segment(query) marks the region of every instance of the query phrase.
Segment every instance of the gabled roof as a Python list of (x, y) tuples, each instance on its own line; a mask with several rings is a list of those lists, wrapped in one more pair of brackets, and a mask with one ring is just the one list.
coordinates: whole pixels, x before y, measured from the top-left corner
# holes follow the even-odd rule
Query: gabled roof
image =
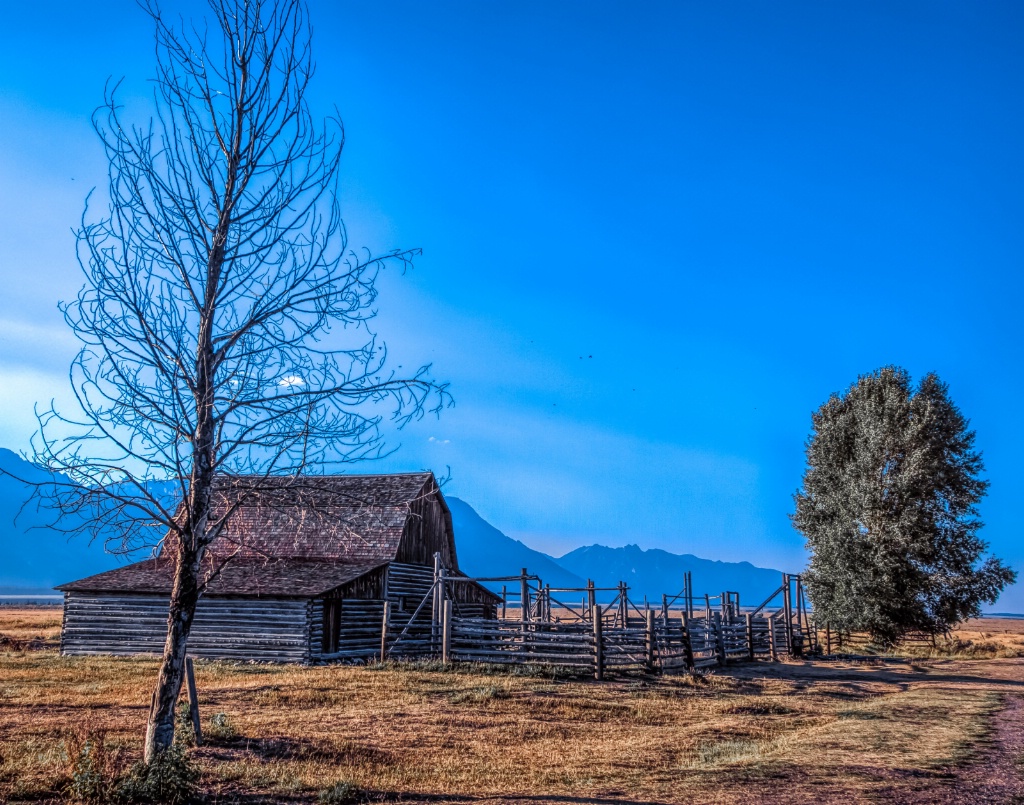
[[(341, 561), (354, 564), (381, 564), (396, 559), (411, 505), (421, 496), (430, 494), (438, 489), (432, 472), (414, 474), (288, 477), (255, 480), (245, 476), (220, 478), (214, 494), (214, 517), (220, 517), (232, 506), (237, 506), (222, 532), (209, 548), (213, 555)], [(161, 555), (173, 554), (173, 537), (168, 537)]]
[[(221, 567), (208, 558), (205, 576), (211, 577), (204, 591), (205, 595), (228, 595), (312, 598), (324, 594), (383, 565), (380, 564), (360, 564), (298, 559), (267, 559), (249, 556), (233, 558)], [(59, 586), (58, 590), (74, 592), (123, 592), (171, 594), (175, 566), (170, 559), (156, 558), (139, 562)]]
[[(204, 576), (209, 579), (204, 595), (264, 595), (309, 597), (326, 593), (396, 559), (413, 505), (422, 497), (436, 495), (446, 518), (448, 539), (452, 539), (450, 515), (432, 472), (403, 474), (255, 478), (248, 476), (225, 476), (217, 479), (213, 495), (213, 521), (231, 511), (223, 530), (207, 549)], [(111, 591), (145, 593), (170, 593), (172, 585), (176, 535), (169, 533), (157, 557), (56, 587), (64, 591)]]

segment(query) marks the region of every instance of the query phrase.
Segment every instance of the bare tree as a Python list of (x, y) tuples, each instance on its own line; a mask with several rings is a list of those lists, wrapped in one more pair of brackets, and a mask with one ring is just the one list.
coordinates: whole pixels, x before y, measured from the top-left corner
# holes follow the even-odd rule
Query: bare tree
[[(432, 380), (427, 365), (406, 377), (389, 371), (386, 350), (370, 328), (379, 271), (389, 262), (405, 269), (419, 250), (397, 251), (380, 256), (350, 250), (335, 194), (344, 133), (339, 121), (315, 122), (304, 97), (313, 73), (310, 26), (302, 0), (209, 0), (211, 18), (202, 26), (167, 20), (152, 1), (143, 5), (156, 26), (155, 116), (143, 125), (128, 123), (111, 86), (93, 120), (109, 161), (107, 210), (96, 220), (87, 206), (78, 235), (79, 259), (86, 281), (76, 300), (62, 307), (67, 322), (84, 344), (71, 368), (71, 381), (80, 409), (73, 417), (52, 407), (42, 414), (35, 458), (71, 481), (56, 492), (64, 513), (90, 511), (97, 530), (117, 525), (117, 547), (125, 551), (166, 535), (176, 561), (165, 648), (147, 727), (145, 754), (147, 762), (171, 745), (190, 626), (203, 585), (203, 555), (232, 512), (212, 505), (216, 477), (247, 475), (247, 490), (259, 495), (259, 478), (297, 477), (377, 455), (383, 450), (381, 403), (399, 425), (451, 403), (445, 386)], [(170, 505), (153, 482), (174, 481), (181, 507)]]

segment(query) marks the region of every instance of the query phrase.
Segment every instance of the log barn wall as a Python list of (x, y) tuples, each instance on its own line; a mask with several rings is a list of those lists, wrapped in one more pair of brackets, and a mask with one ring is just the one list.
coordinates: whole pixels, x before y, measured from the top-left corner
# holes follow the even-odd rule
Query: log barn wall
[[(308, 625), (310, 618), (309, 602), (299, 599), (273, 598), (226, 598), (204, 597), (199, 602), (189, 639), (188, 654), (203, 658), (305, 663), (309, 661)], [(166, 634), (169, 596), (115, 593), (66, 592), (60, 652), (67, 655), (162, 653)]]

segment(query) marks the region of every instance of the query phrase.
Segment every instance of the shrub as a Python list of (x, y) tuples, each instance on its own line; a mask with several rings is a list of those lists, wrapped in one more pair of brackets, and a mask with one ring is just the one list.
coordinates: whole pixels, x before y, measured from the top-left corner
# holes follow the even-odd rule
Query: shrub
[(351, 781), (347, 780), (343, 780), (338, 782), (333, 786), (320, 792), (318, 796), (318, 802), (322, 805), (347, 805), (358, 802), (364, 798), (364, 792), (360, 787)]
[(237, 730), (224, 712), (215, 714), (211, 717), (204, 736), (214, 740), (230, 741), (238, 736)]
[(134, 765), (120, 783), (117, 792), (118, 798), (127, 803), (159, 803), (163, 805), (186, 805), (196, 794), (198, 787), (199, 769), (182, 744), (176, 742), (172, 747), (155, 757), (151, 763), (139, 762)]
[(481, 703), (493, 700), (510, 698), (510, 692), (506, 689), (491, 685), (474, 688), (453, 693), (450, 698), (451, 703)]
[(106, 742), (105, 732), (88, 728), (84, 728), (77, 731), (67, 733), (65, 740), (70, 768), (70, 781), (66, 792), (71, 800), (84, 803), (106, 803), (114, 800), (117, 784), (118, 762), (117, 753), (110, 750)]
[(190, 747), (195, 746), (196, 742), (196, 738), (194, 726), (191, 718), (191, 714), (189, 702), (185, 699), (181, 699), (178, 703), (175, 721), (175, 741), (185, 746)]

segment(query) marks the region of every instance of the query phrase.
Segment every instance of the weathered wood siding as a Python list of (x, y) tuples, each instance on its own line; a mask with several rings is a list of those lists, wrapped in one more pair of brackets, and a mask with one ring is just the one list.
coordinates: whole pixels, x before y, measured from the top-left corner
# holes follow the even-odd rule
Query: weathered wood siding
[[(310, 602), (301, 599), (221, 598), (207, 597), (200, 599), (189, 639), (188, 653), (195, 657), (281, 662), (309, 662), (309, 643)], [(67, 592), (65, 598), (61, 643), (62, 654), (162, 654), (166, 632), (169, 597), (161, 595)]]
[(434, 553), (440, 553), (442, 564), (450, 570), (458, 570), (450, 513), (440, 498), (440, 492), (436, 491), (422, 494), (410, 503), (410, 512), (407, 518), (399, 548), (395, 557), (396, 563), (426, 566), (432, 568)]
[[(309, 631), (309, 650), (311, 662), (364, 658), (379, 655), (383, 620), (383, 608), (385, 597), (392, 604), (390, 621), (392, 636), (404, 629), (413, 613), (430, 591), (433, 581), (433, 567), (391, 563), (374, 583), (349, 584), (329, 596), (341, 598), (341, 618), (337, 651), (323, 652), (324, 598), (311, 601)], [(429, 631), (432, 606), (428, 602), (415, 620)]]

